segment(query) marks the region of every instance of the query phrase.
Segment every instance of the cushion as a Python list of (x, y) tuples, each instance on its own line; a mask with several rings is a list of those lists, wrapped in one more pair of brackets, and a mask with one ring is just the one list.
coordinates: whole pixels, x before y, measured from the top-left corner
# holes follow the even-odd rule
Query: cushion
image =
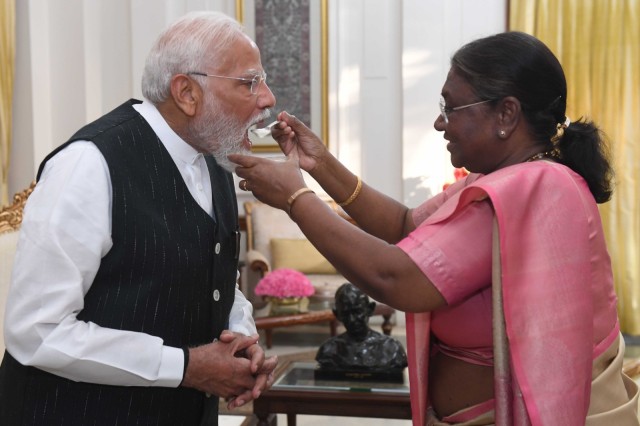
[(311, 274), (307, 276), (316, 290), (315, 296), (323, 298), (333, 299), (338, 288), (347, 282), (343, 276), (338, 274)]
[(294, 269), (306, 274), (337, 274), (336, 270), (320, 252), (306, 239), (273, 238), (271, 242), (272, 261), (273, 269), (286, 268)]
[(270, 250), (270, 242), (272, 238), (302, 239), (306, 238), (296, 223), (292, 221), (284, 211), (277, 209), (265, 204), (256, 203), (252, 208), (253, 247), (257, 251), (264, 254), (270, 264), (273, 262), (273, 256)]

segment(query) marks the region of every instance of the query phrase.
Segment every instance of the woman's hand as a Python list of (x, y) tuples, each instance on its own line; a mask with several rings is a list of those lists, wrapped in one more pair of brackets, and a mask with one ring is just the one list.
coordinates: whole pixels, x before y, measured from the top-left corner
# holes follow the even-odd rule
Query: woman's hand
[(272, 130), (272, 136), (278, 143), (282, 151), (288, 155), (296, 150), (299, 161), (299, 166), (304, 170), (310, 172), (320, 164), (328, 153), (326, 147), (320, 138), (313, 133), (308, 127), (294, 116), (284, 111), (279, 113), (277, 117), (280, 122)]
[(246, 191), (251, 191), (257, 199), (276, 208), (288, 211), (288, 198), (296, 191), (306, 185), (300, 169), (297, 154), (298, 150), (293, 149), (284, 161), (274, 160), (246, 155), (232, 154), (228, 155), (229, 160), (237, 164), (236, 174), (243, 179), (239, 184), (239, 188)]

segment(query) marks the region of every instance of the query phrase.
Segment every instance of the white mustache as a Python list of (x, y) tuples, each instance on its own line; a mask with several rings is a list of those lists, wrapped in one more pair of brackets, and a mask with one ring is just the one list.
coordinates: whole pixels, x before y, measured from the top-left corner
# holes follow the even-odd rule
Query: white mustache
[(267, 110), (262, 111), (253, 121), (250, 125), (251, 126), (255, 125), (260, 122), (265, 120), (271, 116), (271, 110), (269, 109), (265, 109)]

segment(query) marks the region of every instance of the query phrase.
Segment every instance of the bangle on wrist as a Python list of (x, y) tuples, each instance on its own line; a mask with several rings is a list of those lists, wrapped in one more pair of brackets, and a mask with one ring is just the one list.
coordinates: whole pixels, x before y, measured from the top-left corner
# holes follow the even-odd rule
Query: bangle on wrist
[(295, 192), (289, 197), (287, 201), (288, 207), (288, 215), (291, 216), (291, 210), (294, 203), (300, 196), (307, 193), (311, 193), (315, 194), (315, 192), (309, 188), (308, 187), (304, 187), (302, 188), (301, 188)]
[(351, 204), (358, 196), (359, 195), (362, 188), (362, 180), (358, 175), (357, 178), (357, 183), (356, 187), (354, 191), (351, 195), (346, 201), (336, 203), (341, 207), (345, 207)]

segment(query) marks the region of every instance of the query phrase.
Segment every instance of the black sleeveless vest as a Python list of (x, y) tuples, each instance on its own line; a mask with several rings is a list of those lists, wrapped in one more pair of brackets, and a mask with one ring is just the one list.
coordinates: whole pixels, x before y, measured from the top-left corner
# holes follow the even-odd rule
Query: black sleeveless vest
[[(40, 166), (39, 177), (46, 162), (61, 149), (77, 140), (90, 140), (98, 147), (108, 164), (112, 187), (112, 248), (103, 259), (93, 283), (84, 300), (84, 308), (77, 316), (79, 320), (95, 323), (103, 327), (141, 332), (162, 338), (165, 345), (177, 347), (201, 345), (212, 341), (228, 326), (228, 318), (234, 299), (239, 247), (238, 212), (232, 176), (208, 157), (207, 162), (210, 171), (215, 219), (211, 218), (192, 197), (171, 157), (148, 124), (131, 106), (139, 101), (131, 100), (106, 115), (81, 129), (66, 143), (47, 156)], [(6, 352), (0, 374), (0, 424), (5, 425), (148, 425), (178, 425), (217, 424), (217, 397), (207, 398), (200, 392), (187, 388), (133, 387), (110, 386), (74, 382), (32, 367), (22, 366)], [(136, 348), (123, 348), (123, 356), (136, 356)]]

